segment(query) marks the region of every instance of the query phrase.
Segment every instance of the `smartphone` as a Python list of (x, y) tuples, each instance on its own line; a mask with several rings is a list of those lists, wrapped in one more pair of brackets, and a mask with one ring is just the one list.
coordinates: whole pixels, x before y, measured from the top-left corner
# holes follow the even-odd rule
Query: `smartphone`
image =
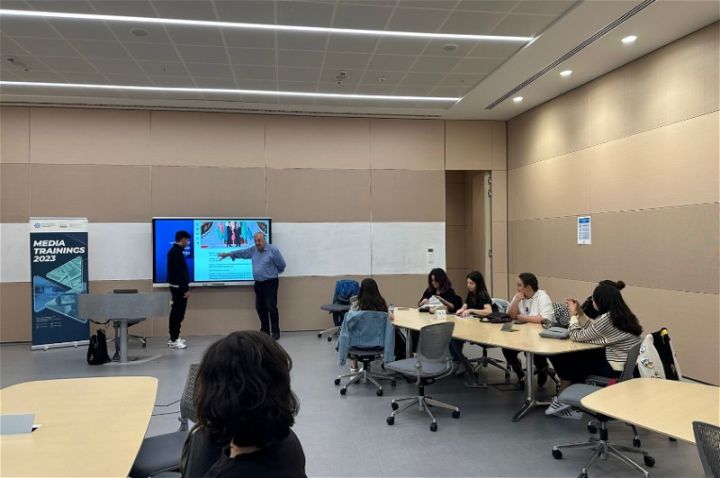
[(512, 322), (506, 322), (505, 324), (504, 322), (501, 328), (501, 331), (510, 332), (518, 331), (515, 328), (514, 330)]

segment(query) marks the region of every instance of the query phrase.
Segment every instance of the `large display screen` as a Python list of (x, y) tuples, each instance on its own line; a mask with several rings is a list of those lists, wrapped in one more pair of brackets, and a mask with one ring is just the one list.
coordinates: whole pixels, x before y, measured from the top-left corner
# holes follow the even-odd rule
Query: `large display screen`
[(189, 271), (191, 285), (243, 284), (254, 281), (250, 259), (218, 260), (218, 252), (228, 252), (254, 246), (254, 233), (263, 232), (267, 242), (271, 243), (271, 220), (267, 218), (153, 218), (153, 285), (167, 285), (167, 255), (175, 240), (176, 231), (184, 230), (191, 234), (191, 240), (184, 252)]

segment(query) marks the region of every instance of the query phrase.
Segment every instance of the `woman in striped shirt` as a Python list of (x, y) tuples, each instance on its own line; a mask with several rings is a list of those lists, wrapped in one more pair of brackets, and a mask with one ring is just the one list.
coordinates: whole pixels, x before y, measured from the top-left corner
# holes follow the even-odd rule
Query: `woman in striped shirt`
[(595, 349), (550, 357), (554, 367), (561, 379), (561, 390), (573, 383), (584, 382), (590, 374), (613, 378), (618, 377), (622, 372), (630, 349), (641, 341), (642, 328), (637, 318), (624, 301), (620, 291), (622, 283), (613, 284), (603, 280), (595, 289), (592, 296), (593, 307), (601, 314), (595, 319), (591, 320), (584, 314), (578, 301), (574, 299), (568, 299), (567, 304), (571, 317), (569, 328), (570, 339), (579, 342), (603, 345), (605, 349)]

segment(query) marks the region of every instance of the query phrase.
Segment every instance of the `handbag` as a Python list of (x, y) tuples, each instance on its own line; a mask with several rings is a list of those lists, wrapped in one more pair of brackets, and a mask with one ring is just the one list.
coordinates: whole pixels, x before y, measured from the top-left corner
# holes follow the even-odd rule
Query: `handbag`
[(542, 337), (556, 339), (565, 339), (569, 338), (569, 330), (562, 327), (554, 326), (543, 330), (538, 333)]

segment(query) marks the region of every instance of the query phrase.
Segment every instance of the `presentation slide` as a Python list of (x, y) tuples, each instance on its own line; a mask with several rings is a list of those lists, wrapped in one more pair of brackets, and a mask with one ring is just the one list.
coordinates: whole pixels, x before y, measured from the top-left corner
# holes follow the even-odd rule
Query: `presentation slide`
[(193, 219), (156, 218), (153, 222), (154, 254), (154, 283), (167, 283), (167, 253), (174, 243), (175, 233), (179, 230), (187, 230), (193, 237), (185, 252), (190, 274), (190, 281), (195, 283), (238, 282), (253, 280), (251, 260), (247, 259), (227, 259), (220, 261), (217, 256), (221, 252), (230, 252), (254, 246), (253, 235), (258, 232), (266, 233), (266, 240), (270, 243), (270, 219), (260, 219), (197, 218)]

